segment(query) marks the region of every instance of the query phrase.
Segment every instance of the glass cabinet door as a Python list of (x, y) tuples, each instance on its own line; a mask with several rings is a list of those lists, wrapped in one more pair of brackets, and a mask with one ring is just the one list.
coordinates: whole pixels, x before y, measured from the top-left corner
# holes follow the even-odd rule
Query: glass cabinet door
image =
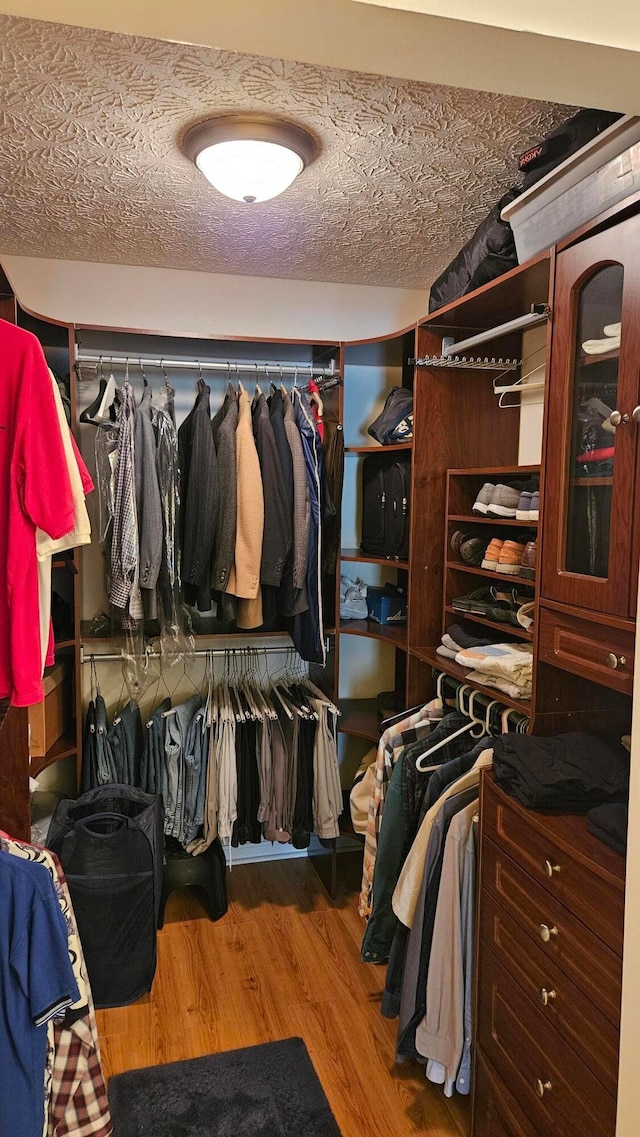
[(560, 251), (556, 257), (551, 338), (551, 363), (546, 404), (546, 430), (542, 504), (543, 524), (541, 598), (625, 618), (635, 613), (634, 519), (638, 429), (633, 416), (639, 402), (640, 364), (640, 323), (637, 316), (640, 294), (640, 218), (633, 217)]
[(578, 289), (575, 301), (575, 337), (573, 367), (571, 420), (569, 424), (570, 440), (564, 564), (566, 572), (604, 579), (608, 577), (611, 540), (612, 494), (615, 457), (619, 356), (622, 316), (624, 270), (622, 265), (613, 263), (600, 268)]

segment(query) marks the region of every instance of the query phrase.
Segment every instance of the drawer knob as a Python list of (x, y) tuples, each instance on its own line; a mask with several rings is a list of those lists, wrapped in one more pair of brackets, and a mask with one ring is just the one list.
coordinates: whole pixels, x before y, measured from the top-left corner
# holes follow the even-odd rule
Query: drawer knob
[(553, 936), (554, 937), (558, 935), (557, 927), (548, 925), (542, 922), (539, 926), (540, 937), (545, 942), (549, 942)]
[(541, 1000), (544, 1006), (548, 1005), (550, 1001), (555, 1000), (557, 996), (555, 989), (547, 989), (543, 987), (540, 990), (540, 994)]
[(625, 656), (617, 656), (615, 653), (611, 652), (607, 654), (606, 661), (606, 665), (611, 669), (616, 669), (619, 667), (623, 667), (626, 665), (627, 661)]
[(553, 1087), (552, 1083), (549, 1079), (543, 1082), (539, 1077), (534, 1083), (536, 1092), (539, 1097), (542, 1098), (546, 1092), (550, 1091)]
[(613, 426), (618, 426), (622, 424), (627, 424), (630, 420), (630, 416), (619, 411), (616, 409), (610, 413), (609, 420)]
[(554, 863), (547, 859), (544, 863), (545, 872), (548, 877), (552, 878), (554, 874), (560, 873), (561, 869), (560, 865)]

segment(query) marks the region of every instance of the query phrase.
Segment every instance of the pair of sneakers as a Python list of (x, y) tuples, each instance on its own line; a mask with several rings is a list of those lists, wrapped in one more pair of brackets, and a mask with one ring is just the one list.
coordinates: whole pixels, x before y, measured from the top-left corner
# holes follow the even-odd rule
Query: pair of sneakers
[(342, 574), (340, 580), (340, 616), (342, 620), (359, 619), (368, 619), (367, 592), (367, 585), (359, 577), (355, 580)]
[(539, 512), (539, 490), (527, 490), (501, 483), (495, 484), (488, 482), (482, 486), (472, 507), (472, 513), (476, 515), (503, 519), (538, 520)]
[(530, 541), (525, 544), (514, 540), (493, 538), (487, 547), (481, 567), (486, 570), (512, 575), (519, 575), (532, 579), (536, 576), (537, 545), (535, 541)]

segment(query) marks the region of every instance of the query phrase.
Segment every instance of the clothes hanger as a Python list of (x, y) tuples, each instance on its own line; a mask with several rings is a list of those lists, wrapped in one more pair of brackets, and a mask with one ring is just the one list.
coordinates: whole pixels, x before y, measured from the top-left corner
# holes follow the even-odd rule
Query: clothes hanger
[(115, 413), (113, 405), (116, 389), (116, 383), (112, 372), (107, 380), (104, 375), (102, 355), (99, 361), (100, 378), (98, 394), (91, 404), (80, 414), (79, 421), (84, 424), (99, 426), (115, 420)]
[[(424, 772), (426, 768), (424, 760), (444, 747), (447, 743), (464, 734), (470, 733), (473, 738), (480, 738), (485, 728), (484, 720), (474, 719), (469, 722), (434, 745), (421, 754), (416, 759), (416, 769), (420, 772)], [(462, 685), (458, 694), (472, 690), (467, 685)], [(473, 734), (474, 728), (480, 728), (480, 733)], [(466, 713), (461, 707), (461, 713)]]

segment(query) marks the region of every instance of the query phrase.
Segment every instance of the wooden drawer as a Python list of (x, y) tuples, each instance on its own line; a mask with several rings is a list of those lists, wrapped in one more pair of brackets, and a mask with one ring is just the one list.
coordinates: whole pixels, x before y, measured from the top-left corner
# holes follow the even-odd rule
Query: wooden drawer
[(586, 997), (615, 1027), (619, 1028), (622, 962), (620, 958), (567, 910), (560, 901), (537, 883), (491, 841), (483, 841), (482, 858), (482, 885), (519, 924), (545, 957), (553, 961)]
[(483, 835), (491, 839), (535, 879), (541, 887), (564, 905), (617, 954), (622, 955), (624, 911), (624, 894), (621, 880), (598, 870), (598, 866), (579, 854), (572, 855), (549, 831), (557, 819), (551, 821), (523, 808), (504, 793), (488, 778), (483, 783)]
[(479, 1050), (476, 1054), (474, 1073), (474, 1088), (472, 1130), (472, 1137), (538, 1137), (517, 1101), (511, 1095), (502, 1081), (485, 1060), (483, 1055)]
[[(540, 628), (539, 643), (539, 658), (543, 661), (613, 689), (631, 695), (633, 686), (634, 651), (634, 631), (591, 622), (586, 618), (549, 609), (541, 605), (539, 613)], [(614, 658), (617, 662), (613, 669), (607, 661), (613, 662)]]
[(619, 1031), (567, 977), (553, 958), (522, 927), (488, 892), (482, 891), (480, 901), (480, 919), (482, 950), (490, 949), (534, 1005), (572, 1047), (612, 1096), (617, 1094)]
[(490, 951), (481, 952), (478, 985), (478, 1043), (489, 1062), (523, 1110), (537, 1132), (557, 1137), (613, 1137), (615, 1131), (616, 1101), (586, 1067), (542, 1013), (533, 1006), (511, 977), (499, 964)]

